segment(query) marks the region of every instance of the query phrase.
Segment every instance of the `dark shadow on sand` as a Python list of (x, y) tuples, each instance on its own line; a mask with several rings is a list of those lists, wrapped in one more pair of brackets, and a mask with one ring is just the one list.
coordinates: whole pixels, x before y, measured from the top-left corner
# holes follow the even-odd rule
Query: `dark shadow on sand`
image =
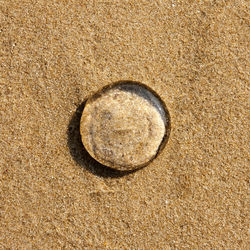
[(87, 170), (96, 175), (100, 177), (107, 178), (118, 178), (135, 172), (139, 170), (126, 171), (120, 171), (112, 169), (101, 164), (92, 158), (86, 150), (83, 145), (81, 140), (80, 129), (80, 123), (82, 112), (85, 106), (86, 102), (85, 100), (82, 104), (80, 104), (72, 117), (68, 126), (68, 142), (67, 142), (71, 155), (76, 163)]

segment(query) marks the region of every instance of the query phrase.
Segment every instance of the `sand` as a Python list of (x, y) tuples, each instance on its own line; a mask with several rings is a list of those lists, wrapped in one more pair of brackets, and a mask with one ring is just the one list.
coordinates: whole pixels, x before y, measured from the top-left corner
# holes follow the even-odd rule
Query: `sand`
[[(172, 249), (247, 249), (248, 212), (249, 148), (248, 50), (249, 46), (249, 9), (247, 1), (66, 1), (12, 1), (2, 0), (0, 4), (0, 222), (0, 248), (5, 249)], [(157, 158), (147, 167), (132, 173), (121, 174), (104, 168), (93, 161), (82, 149), (79, 130), (79, 124), (84, 101), (99, 89), (109, 84), (121, 80), (131, 80), (143, 82), (159, 94), (168, 107), (171, 118), (171, 135), (165, 148)]]

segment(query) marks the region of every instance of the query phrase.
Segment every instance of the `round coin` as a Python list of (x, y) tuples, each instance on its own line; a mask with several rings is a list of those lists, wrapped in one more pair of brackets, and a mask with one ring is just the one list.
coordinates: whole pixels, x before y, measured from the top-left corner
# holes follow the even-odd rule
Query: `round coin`
[(146, 165), (155, 158), (158, 153), (165, 145), (170, 132), (170, 117), (166, 107), (159, 97), (155, 92), (145, 85), (137, 82), (129, 81), (124, 81), (106, 87), (98, 92), (88, 99), (84, 108), (81, 119), (80, 130), (82, 141), (85, 148), (92, 157), (99, 162), (104, 165), (121, 171), (138, 169)]

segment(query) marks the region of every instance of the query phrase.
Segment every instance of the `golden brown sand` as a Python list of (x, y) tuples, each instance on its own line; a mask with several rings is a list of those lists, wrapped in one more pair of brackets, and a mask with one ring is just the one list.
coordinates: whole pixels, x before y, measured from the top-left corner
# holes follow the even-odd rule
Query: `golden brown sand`
[[(7, 249), (166, 249), (247, 249), (248, 212), (247, 207), (248, 200), (249, 160), (248, 72), (249, 24), (249, 14), (248, 1), (143, 1), (62, 1), (2, 0), (0, 4), (0, 222), (0, 248)], [(148, 166), (136, 172), (122, 175), (99, 166), (82, 149), (79, 131), (79, 124), (84, 101), (97, 90), (113, 82), (129, 79), (143, 82), (158, 92), (169, 109), (172, 129), (169, 141), (162, 153)]]

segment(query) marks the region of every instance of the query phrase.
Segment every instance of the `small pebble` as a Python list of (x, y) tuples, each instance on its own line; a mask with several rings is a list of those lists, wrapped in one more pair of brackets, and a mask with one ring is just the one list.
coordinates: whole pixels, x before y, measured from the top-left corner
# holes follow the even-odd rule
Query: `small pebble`
[(83, 144), (85, 148), (92, 157), (103, 165), (119, 170), (132, 170), (140, 168), (148, 164), (164, 146), (168, 137), (170, 129), (170, 122), (169, 115), (163, 103), (156, 94), (143, 84), (129, 81), (111, 85), (103, 89), (88, 99), (84, 108), (81, 119), (80, 130)]

